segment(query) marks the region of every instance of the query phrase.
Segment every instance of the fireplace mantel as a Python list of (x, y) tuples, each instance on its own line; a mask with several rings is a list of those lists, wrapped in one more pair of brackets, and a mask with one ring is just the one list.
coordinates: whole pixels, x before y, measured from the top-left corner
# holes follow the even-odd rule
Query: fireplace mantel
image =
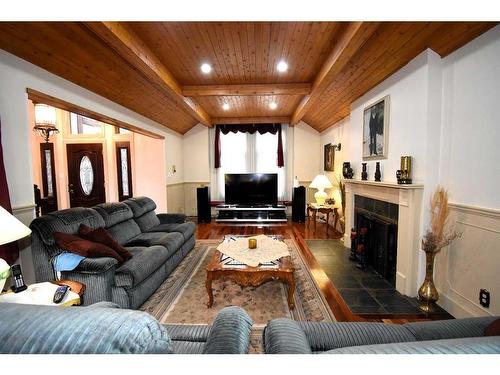
[(350, 238), (350, 230), (354, 225), (354, 199), (355, 195), (363, 196), (387, 202), (393, 203), (398, 205), (399, 214), (398, 223), (398, 233), (396, 279), (396, 289), (402, 294), (413, 297), (417, 295), (418, 259), (421, 238), (420, 237), (421, 210), (422, 206), (423, 185), (417, 184), (400, 185), (396, 183), (386, 182), (365, 181), (350, 179), (343, 179), (346, 187), (346, 208), (345, 213), (346, 233), (344, 237), (344, 242), (345, 246), (350, 247), (351, 243)]
[(381, 181), (382, 182), (371, 181), (352, 179), (342, 179), (343, 183), (348, 184), (357, 184), (374, 186), (401, 189), (423, 189), (425, 185), (421, 184), (398, 184), (393, 182), (389, 182)]

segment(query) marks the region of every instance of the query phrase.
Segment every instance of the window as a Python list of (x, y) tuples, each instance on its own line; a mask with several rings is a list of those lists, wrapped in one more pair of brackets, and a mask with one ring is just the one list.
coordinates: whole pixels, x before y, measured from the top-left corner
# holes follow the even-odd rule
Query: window
[[(285, 156), (285, 167), (278, 168), (277, 163), (277, 155), (278, 135), (269, 133), (261, 134), (257, 132), (253, 134), (239, 132), (234, 134), (230, 132), (225, 136), (222, 132), (220, 136), (221, 164), (221, 168), (214, 169), (213, 180), (212, 199), (219, 200), (224, 200), (225, 195), (224, 192), (225, 188), (224, 177), (227, 173), (278, 173), (278, 200), (289, 200), (289, 193), (287, 187), (287, 159)], [(282, 126), (282, 134), (284, 155), (286, 155), (286, 149), (287, 139), (286, 135), (288, 126)]]
[(48, 198), (57, 198), (55, 175), (54, 149), (54, 145), (51, 143), (40, 143), (41, 161), (42, 177), (43, 197)]
[(116, 146), (117, 168), (118, 184), (119, 202), (129, 198), (133, 196), (132, 193), (132, 180), (131, 171), (130, 148), (130, 142), (117, 142)]
[(128, 130), (120, 127), (116, 127), (115, 125), (115, 134), (128, 134), (131, 132)]
[(102, 133), (102, 126), (100, 122), (96, 120), (83, 116), (74, 113), (70, 113), (70, 130), (71, 134), (76, 135), (81, 135), (85, 134), (87, 135), (98, 134)]

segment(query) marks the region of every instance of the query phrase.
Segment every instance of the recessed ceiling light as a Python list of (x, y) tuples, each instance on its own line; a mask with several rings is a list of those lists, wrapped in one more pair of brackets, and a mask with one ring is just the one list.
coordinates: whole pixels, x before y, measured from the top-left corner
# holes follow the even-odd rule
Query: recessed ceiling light
[(203, 63), (200, 68), (203, 73), (206, 74), (210, 73), (212, 69), (212, 67), (207, 63)]
[(222, 105), (222, 109), (226, 111), (230, 109), (230, 108), (229, 104), (225, 103)]
[(277, 69), (279, 72), (283, 72), (287, 71), (288, 67), (288, 65), (285, 61), (281, 60), (277, 65)]
[(269, 104), (269, 108), (273, 110), (277, 108), (277, 104), (276, 102), (272, 102)]

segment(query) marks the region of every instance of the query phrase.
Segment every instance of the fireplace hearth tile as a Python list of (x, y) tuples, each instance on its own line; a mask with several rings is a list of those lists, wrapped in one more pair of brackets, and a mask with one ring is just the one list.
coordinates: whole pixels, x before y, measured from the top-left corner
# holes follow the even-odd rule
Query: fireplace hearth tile
[(377, 289), (390, 290), (394, 290), (394, 286), (384, 279), (381, 278), (377, 276), (366, 276), (361, 278), (361, 283), (365, 289)]
[(371, 296), (365, 289), (344, 289), (340, 288), (339, 291), (342, 297), (350, 307), (367, 307), (369, 308), (380, 307), (380, 304), (373, 298)]
[[(356, 267), (357, 263), (349, 260), (350, 250), (344, 246), (340, 240), (306, 240), (307, 244), (320, 265), (339, 292), (353, 314), (368, 315), (372, 314), (388, 316), (405, 314), (414, 315), (425, 315), (419, 308), (419, 301), (415, 298), (409, 298), (397, 292), (393, 286), (370, 269), (363, 271)], [(436, 307), (442, 315), (447, 313), (440, 308)]]

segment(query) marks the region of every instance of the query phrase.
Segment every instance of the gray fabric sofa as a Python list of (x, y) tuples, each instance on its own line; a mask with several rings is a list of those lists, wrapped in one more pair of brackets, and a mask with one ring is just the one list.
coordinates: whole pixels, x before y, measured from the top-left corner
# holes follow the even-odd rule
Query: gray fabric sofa
[(263, 335), (265, 352), (269, 354), (303, 354), (320, 353), (343, 354), (381, 353), (388, 354), (437, 353), (441, 354), (454, 353), (500, 353), (500, 336), (484, 337), (484, 329), (499, 317), (479, 317), (473, 318), (411, 323), (399, 325), (395, 324), (354, 322), (338, 322), (334, 323), (314, 322), (299, 322), (288, 319), (276, 319), (269, 322), (264, 331)]
[(54, 241), (53, 232), (57, 231), (72, 234), (76, 234), (81, 223), (93, 228), (105, 227), (112, 237), (132, 253), (133, 257), (119, 266), (114, 258), (85, 258), (75, 270), (62, 272), (61, 278), (79, 281), (85, 284), (84, 304), (88, 305), (102, 301), (111, 301), (123, 308), (136, 309), (149, 297), (170, 274), (195, 245), (195, 223), (186, 222), (186, 216), (181, 214), (155, 214), (156, 205), (154, 201), (146, 197), (130, 198), (123, 202), (101, 204), (91, 208), (71, 208), (51, 213), (35, 219), (29, 224), (32, 231), (32, 251), (37, 282), (50, 281), (55, 279), (52, 263), (54, 258), (63, 251)]
[(163, 325), (147, 313), (133, 310), (121, 309), (111, 303), (99, 303), (85, 307), (52, 307), (1, 303), (0, 308), (0, 354), (110, 354), (114, 353), (133, 354), (244, 354), (248, 352), (250, 332), (252, 321), (245, 311), (238, 307), (228, 307), (221, 310), (211, 325)]

